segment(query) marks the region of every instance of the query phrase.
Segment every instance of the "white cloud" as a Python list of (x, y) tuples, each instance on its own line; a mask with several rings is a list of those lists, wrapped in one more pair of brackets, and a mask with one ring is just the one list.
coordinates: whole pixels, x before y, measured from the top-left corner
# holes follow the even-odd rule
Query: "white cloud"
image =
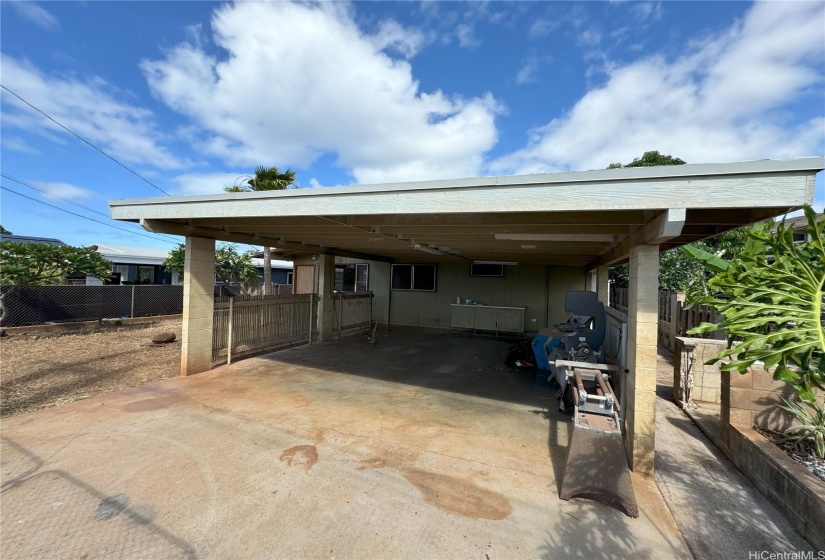
[(536, 82), (539, 66), (539, 60), (535, 57), (529, 57), (522, 66), (516, 76), (516, 83), (520, 85), (524, 85)]
[[(166, 169), (180, 168), (186, 165), (157, 142), (163, 135), (154, 124), (151, 111), (116, 99), (110, 86), (99, 77), (84, 81), (71, 77), (47, 76), (27, 62), (2, 54), (3, 83), (21, 97), (82, 137), (126, 163), (147, 164)], [(69, 137), (65, 131), (4, 90), (2, 94), (4, 128), (24, 130), (38, 134), (50, 140), (62, 141)]]
[(15, 136), (3, 135), (2, 140), (2, 145), (4, 148), (22, 153), (36, 155), (41, 153), (40, 151), (30, 145), (22, 138)]
[(393, 58), (381, 49), (391, 45), (409, 56), (419, 44), (416, 31), (402, 40), (404, 28), (385, 22), (376, 36), (362, 32), (345, 9), (337, 4), (308, 5), (280, 3), (240, 3), (216, 9), (212, 23), (214, 43), (224, 51), (219, 59), (189, 43), (172, 48), (163, 59), (141, 63), (152, 93), (172, 108), (189, 116), (201, 130), (196, 146), (234, 166), (275, 165), (307, 166), (324, 153), (337, 153), (337, 163), (350, 171), (358, 182), (376, 182), (473, 175), (479, 173), (484, 155), (497, 141), (495, 117), (500, 108), (492, 96), (464, 98), (439, 91), (421, 92), (408, 60)]
[(312, 177), (309, 182), (309, 187), (312, 188), (317, 188), (322, 187), (322, 184), (314, 177)]
[(238, 180), (244, 176), (244, 173), (234, 172), (218, 172), (216, 173), (189, 173), (177, 175), (170, 180), (175, 187), (170, 190), (170, 194), (177, 196), (193, 195), (214, 194), (225, 193), (225, 187), (232, 186)]
[(38, 26), (49, 31), (56, 30), (59, 26), (59, 22), (57, 18), (34, 1), (15, 1), (9, 3), (17, 12), (21, 17)]
[(582, 32), (579, 36), (578, 39), (579, 44), (588, 47), (593, 47), (598, 45), (601, 43), (602, 35), (598, 30), (592, 28)]
[(55, 182), (31, 181), (33, 185), (47, 192), (45, 198), (60, 198), (73, 200), (82, 199), (86, 199), (95, 196), (94, 191), (68, 183)]
[(821, 102), (825, 48), (825, 4), (810, 2), (769, 2), (756, 4), (744, 18), (719, 35), (688, 46), (681, 57), (671, 61), (658, 56), (607, 68), (608, 79), (604, 85), (587, 93), (569, 112), (530, 133), (527, 146), (490, 164), (493, 171), (522, 173), (570, 169), (597, 169), (616, 161), (627, 162), (649, 150), (658, 150), (694, 163), (792, 157), (822, 153), (825, 136), (825, 121), (820, 114), (808, 122), (790, 123), (787, 105), (815, 98)]
[(427, 35), (417, 29), (410, 29), (402, 27), (399, 23), (393, 20), (385, 20), (380, 23), (377, 33), (371, 37), (372, 42), (377, 50), (388, 50), (396, 53), (407, 59), (411, 58), (417, 54), (424, 45), (433, 41), (434, 37), (431, 35)]
[(650, 19), (654, 21), (661, 19), (663, 14), (663, 10), (661, 2), (639, 2), (632, 5), (631, 11), (638, 20), (644, 21)]
[(559, 22), (557, 21), (540, 18), (534, 21), (531, 25), (528, 31), (528, 35), (530, 39), (538, 39), (549, 35), (560, 26)]
[(473, 49), (477, 47), (481, 44), (480, 40), (475, 36), (475, 27), (471, 24), (463, 23), (456, 26), (456, 35), (458, 43), (461, 48)]

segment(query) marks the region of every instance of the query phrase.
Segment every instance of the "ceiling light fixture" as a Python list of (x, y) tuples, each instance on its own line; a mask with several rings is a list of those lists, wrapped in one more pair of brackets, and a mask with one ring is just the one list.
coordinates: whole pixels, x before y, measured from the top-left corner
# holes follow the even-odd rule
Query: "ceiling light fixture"
[(432, 248), (428, 246), (419, 244), (415, 244), (413, 249), (431, 254), (438, 255), (444, 255), (444, 253), (438, 249)]

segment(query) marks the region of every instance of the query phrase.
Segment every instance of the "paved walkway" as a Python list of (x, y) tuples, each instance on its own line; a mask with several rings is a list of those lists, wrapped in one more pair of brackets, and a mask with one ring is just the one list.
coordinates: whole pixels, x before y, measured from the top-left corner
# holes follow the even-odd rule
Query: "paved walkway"
[(672, 366), (669, 355), (660, 355), (659, 364), (656, 433), (656, 482), (694, 556), (701, 560), (749, 558), (748, 551), (765, 551), (779, 553), (799, 551), (811, 551), (810, 545), (800, 537), (790, 524), (699, 429), (672, 400)]

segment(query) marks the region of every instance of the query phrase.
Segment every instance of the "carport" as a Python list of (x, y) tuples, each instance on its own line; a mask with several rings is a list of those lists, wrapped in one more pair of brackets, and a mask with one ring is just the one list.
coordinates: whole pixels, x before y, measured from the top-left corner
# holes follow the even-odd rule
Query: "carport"
[[(182, 375), (209, 370), (212, 346), (214, 259), (215, 240), (273, 246), (298, 267), (312, 264), (318, 300), (317, 328), (321, 342), (332, 339), (334, 271), (336, 257), (390, 264), (432, 263), (449, 271), (452, 262), (512, 262), (525, 267), (521, 287), (547, 283), (547, 276), (530, 274), (531, 267), (551, 267), (590, 279), (590, 287), (607, 303), (609, 265), (630, 261), (630, 283), (627, 322), (627, 396), (625, 416), (628, 449), (634, 471), (652, 475), (654, 446), (659, 252), (812, 204), (816, 173), (825, 168), (825, 157), (788, 160), (637, 168), (265, 192), (111, 201), (112, 218), (141, 223), (148, 231), (186, 236), (186, 272), (184, 292)], [(395, 301), (414, 306), (439, 298), (455, 301), (456, 293), (406, 294), (387, 285), (384, 296), (391, 308)], [(528, 331), (555, 321), (547, 314), (525, 327)]]

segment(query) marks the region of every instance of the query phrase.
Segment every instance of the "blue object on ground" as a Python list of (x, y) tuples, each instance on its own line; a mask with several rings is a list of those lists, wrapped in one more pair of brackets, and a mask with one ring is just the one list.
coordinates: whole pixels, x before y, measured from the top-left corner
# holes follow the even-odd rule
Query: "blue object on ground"
[(537, 334), (531, 343), (536, 361), (536, 365), (540, 370), (551, 371), (551, 368), (549, 364), (548, 356), (556, 346), (560, 346), (562, 344), (562, 340), (556, 337), (551, 337), (541, 334)]

